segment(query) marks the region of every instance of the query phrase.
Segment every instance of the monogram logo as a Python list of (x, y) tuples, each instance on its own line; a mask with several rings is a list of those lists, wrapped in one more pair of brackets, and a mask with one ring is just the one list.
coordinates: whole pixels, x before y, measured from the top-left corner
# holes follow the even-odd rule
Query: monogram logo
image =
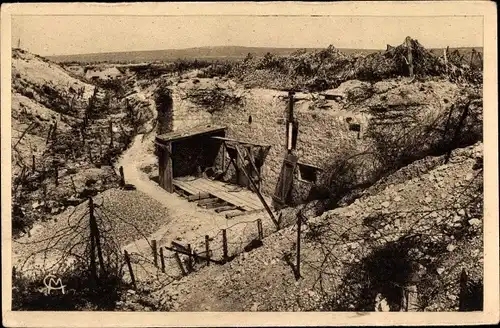
[(51, 274), (49, 274), (44, 278), (43, 282), (46, 288), (46, 295), (50, 295), (51, 290), (61, 290), (62, 294), (65, 294), (65, 289), (66, 285), (63, 285), (62, 280)]

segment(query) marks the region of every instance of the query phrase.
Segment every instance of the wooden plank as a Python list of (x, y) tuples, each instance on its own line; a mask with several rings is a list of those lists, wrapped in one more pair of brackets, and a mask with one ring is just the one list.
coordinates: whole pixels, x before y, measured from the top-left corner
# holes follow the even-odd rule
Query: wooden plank
[(218, 186), (214, 184), (207, 183), (208, 180), (204, 179), (200, 179), (196, 182), (200, 189), (202, 188), (214, 196), (234, 205), (243, 207), (247, 209), (251, 209), (255, 208), (255, 205), (247, 201), (235, 196), (222, 189)]
[(209, 198), (203, 199), (196, 201), (199, 206), (204, 205), (210, 204), (213, 203), (221, 201), (220, 200), (220, 199), (215, 197), (211, 197)]
[[(174, 180), (174, 185), (192, 194), (205, 193), (220, 199), (225, 203), (243, 207), (245, 209), (251, 210), (253, 206), (250, 206), (246, 203), (235, 197), (233, 197), (226, 192), (221, 190), (215, 190), (213, 185), (204, 183), (202, 180), (206, 180), (208, 182), (212, 182), (205, 179), (197, 179), (190, 181), (184, 181)], [(219, 206), (216, 203), (212, 206), (203, 206), (206, 208), (213, 208), (213, 206)]]
[(211, 195), (209, 193), (203, 192), (199, 192), (199, 193), (188, 196), (188, 201), (195, 201), (210, 198)]
[(232, 205), (229, 205), (225, 206), (219, 207), (215, 209), (215, 212), (220, 213), (225, 211), (229, 211), (239, 209), (239, 207), (237, 206)]
[(233, 205), (229, 203), (221, 200), (220, 202), (215, 203), (207, 204), (202, 207), (204, 207), (208, 209), (220, 208), (218, 207)]
[[(255, 195), (249, 191), (243, 190), (237, 193), (227, 191), (224, 184), (220, 182), (216, 181), (212, 181), (205, 179), (198, 181), (198, 185), (203, 185), (203, 187), (208, 189), (207, 191), (217, 197), (240, 206), (246, 206), (255, 209), (262, 208), (262, 204), (257, 200), (255, 199)], [(247, 192), (245, 196), (241, 195), (246, 191)]]
[(187, 182), (178, 180), (174, 180), (173, 183), (176, 186), (187, 192), (192, 195), (195, 194), (197, 194), (201, 192), (205, 192), (205, 190), (203, 189), (198, 188), (194, 185)]
[(236, 217), (245, 215), (252, 214), (264, 211), (264, 208), (260, 209), (259, 209), (248, 211), (242, 211), (231, 213), (227, 213), (226, 216), (227, 219), (235, 218)]
[(188, 250), (189, 249), (185, 246), (181, 244), (174, 241), (171, 242), (171, 243), (173, 247), (179, 249), (183, 250), (187, 252)]
[[(262, 204), (254, 193), (249, 190), (243, 190), (236, 192), (231, 192), (227, 190), (227, 185), (223, 182), (211, 180), (203, 178), (198, 178), (198, 179), (186, 181), (174, 179), (173, 184), (177, 187), (187, 192), (192, 195), (196, 195), (200, 193), (204, 193), (209, 194), (211, 198), (218, 198), (228, 203), (230, 203), (236, 206), (240, 206), (247, 211), (254, 210), (258, 210), (263, 208)], [(207, 202), (211, 203), (212, 201)]]
[(293, 174), (297, 161), (297, 157), (291, 154), (287, 154), (283, 162), (280, 175), (276, 186), (275, 191), (273, 198), (276, 202), (282, 205), (285, 204), (287, 197), (292, 185), (293, 179)]
[(228, 142), (233, 142), (238, 143), (244, 145), (251, 145), (265, 147), (269, 147), (271, 146), (267, 144), (255, 143), (257, 142), (244, 141), (231, 138), (215, 136), (210, 137), (213, 139), (222, 140)]
[(159, 177), (160, 185), (164, 189), (171, 193), (174, 193), (173, 183), (172, 157), (170, 156), (172, 148), (171, 143), (167, 143), (164, 148), (159, 148), (160, 155), (159, 158), (159, 173), (160, 173)]

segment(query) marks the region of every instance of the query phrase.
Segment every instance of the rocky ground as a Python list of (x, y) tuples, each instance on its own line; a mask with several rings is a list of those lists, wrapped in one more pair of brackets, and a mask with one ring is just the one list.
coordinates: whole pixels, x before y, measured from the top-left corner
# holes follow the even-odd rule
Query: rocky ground
[(156, 295), (165, 308), (182, 311), (288, 311), (329, 310), (374, 310), (376, 293), (388, 299), (391, 310), (398, 309), (399, 304), (391, 299), (391, 286), (386, 286), (389, 276), (393, 284), (405, 285), (407, 277), (398, 275), (398, 271), (409, 267), (407, 263), (390, 263), (385, 268), (382, 264), (397, 255), (417, 268), (410, 273), (416, 276), (415, 284), (419, 292), (419, 306), (426, 311), (456, 310), (458, 305), (458, 288), (460, 273), (464, 267), (474, 280), (482, 280), (482, 170), (480, 164), (482, 157), (482, 144), (456, 151), (448, 164), (442, 164), (424, 174), (417, 174), (409, 180), (389, 183), (376, 195), (363, 197), (349, 206), (330, 211), (308, 221), (303, 230), (301, 257), (301, 278), (297, 281), (287, 259), (295, 260), (296, 227), (286, 228), (264, 240), (264, 247), (242, 254), (226, 265), (208, 267), (168, 286)]

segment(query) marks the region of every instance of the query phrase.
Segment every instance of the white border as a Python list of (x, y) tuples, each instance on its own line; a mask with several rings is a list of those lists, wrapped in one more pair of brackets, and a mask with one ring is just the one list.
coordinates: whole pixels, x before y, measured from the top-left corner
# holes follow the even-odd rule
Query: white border
[(448, 325), (459, 324), (463, 325), (499, 323), (498, 201), (497, 86), (497, 42), (496, 9), (494, 3), (485, 1), (405, 2), (356, 2), (324, 3), (271, 2), (259, 3), (228, 2), (224, 3), (84, 3), (2, 4), (1, 17), (1, 105), (1, 109), (2, 221), (2, 276), (3, 286), (11, 286), (11, 241), (10, 237), (11, 189), (10, 101), (11, 69), (11, 15), (151, 15), (324, 15), (347, 16), (425, 16), (478, 15), (484, 17), (484, 116), (485, 216), (485, 261), (484, 265), (485, 285), (484, 312), (472, 313), (323, 313), (227, 313), (223, 312), (177, 313), (50, 312), (9, 312), (11, 305), (11, 288), (2, 288), (2, 317), (4, 326), (43, 327), (139, 327), (159, 326), (163, 327), (182, 326), (305, 326), (372, 325)]

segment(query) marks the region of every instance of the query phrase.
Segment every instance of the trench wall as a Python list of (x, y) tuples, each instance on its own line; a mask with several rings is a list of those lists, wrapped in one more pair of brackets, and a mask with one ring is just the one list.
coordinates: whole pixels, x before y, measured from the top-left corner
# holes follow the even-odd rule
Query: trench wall
[[(355, 100), (350, 99), (348, 104), (329, 100), (327, 106), (318, 106), (318, 101), (312, 99), (310, 95), (295, 95), (299, 100), (295, 103), (294, 114), (299, 129), (296, 152), (300, 163), (309, 164), (323, 168), (330, 158), (337, 157), (348, 149), (353, 149), (353, 154), (370, 148), (370, 140), (364, 137), (369, 123), (371, 127), (375, 120), (370, 113), (374, 110), (383, 110), (390, 126), (397, 124), (410, 112), (415, 113), (414, 117), (424, 125), (435, 115), (448, 110), (456, 96), (457, 86), (447, 81), (408, 82), (396, 80), (376, 82), (371, 86), (364, 86), (366, 92), (362, 89), (359, 81), (350, 83), (349, 88), (357, 91)], [(268, 195), (273, 195), (286, 151), (287, 92), (264, 89), (251, 89), (245, 91), (243, 105), (227, 106), (210, 114), (204, 109), (191, 103), (181, 94), (173, 94), (173, 129), (187, 129), (194, 126), (212, 124), (227, 126), (226, 137), (272, 146), (261, 169), (263, 181), (261, 190)], [(313, 184), (299, 179), (299, 170), (296, 169), (291, 201), (298, 203), (306, 200)], [(360, 132), (350, 130), (354, 123), (359, 124)], [(220, 152), (215, 165), (222, 166)], [(226, 165), (229, 159), (225, 158)], [(320, 181), (323, 176), (319, 174)]]
[[(217, 124), (228, 126), (227, 136), (237, 139), (272, 145), (263, 165), (261, 175), (263, 179), (262, 192), (268, 195), (273, 195), (286, 152), (286, 128), (287, 104), (286, 93), (267, 90), (252, 90), (251, 94), (246, 99), (246, 105), (238, 108), (227, 108), (222, 111), (213, 113), (212, 121)], [(301, 163), (322, 167), (329, 157), (335, 155), (341, 149), (349, 144), (356, 146), (362, 142), (357, 132), (350, 131), (346, 118), (350, 117), (361, 124), (363, 131), (369, 119), (363, 114), (329, 110), (310, 109), (311, 101), (304, 100), (296, 103), (294, 107), (295, 118), (298, 122), (299, 131), (297, 140), (296, 153)], [(306, 181), (299, 180), (299, 171), (296, 169), (291, 201), (298, 204), (307, 198), (313, 183)], [(251, 123), (248, 122), (251, 115)]]

